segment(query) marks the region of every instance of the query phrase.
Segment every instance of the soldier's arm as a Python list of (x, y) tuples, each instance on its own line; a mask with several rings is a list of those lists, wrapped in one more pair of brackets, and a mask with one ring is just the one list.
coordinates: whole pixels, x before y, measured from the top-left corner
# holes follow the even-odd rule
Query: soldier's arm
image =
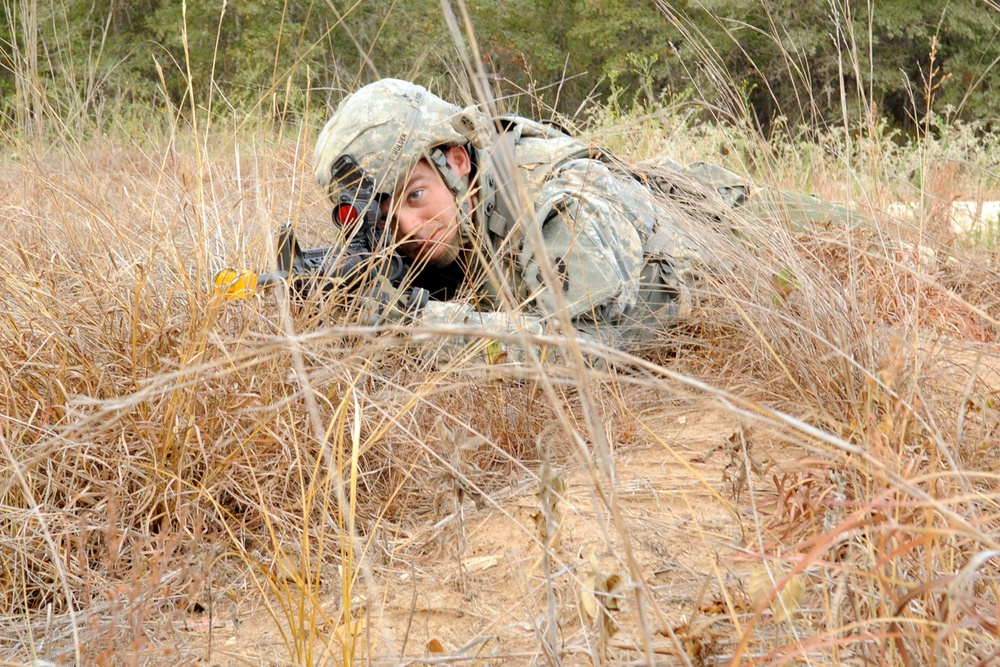
[[(641, 212), (632, 210), (634, 204), (618, 178), (600, 161), (582, 159), (566, 163), (544, 184), (536, 202), (536, 230), (522, 230), (521, 249), (518, 265), (530, 300), (541, 313), (551, 316), (566, 316), (575, 321), (613, 323), (635, 305), (639, 290), (639, 280), (643, 259), (643, 242), (634, 220), (643, 217)], [(546, 284), (544, 264), (548, 264), (549, 274), (556, 284)]]
[[(451, 362), (494, 365), (501, 364), (530, 365), (532, 354), (545, 364), (563, 364), (571, 355), (568, 347), (572, 342), (565, 340), (561, 330), (552, 319), (531, 313), (496, 311), (478, 311), (465, 301), (430, 301), (421, 312), (418, 327), (424, 331), (414, 334), (413, 341), (426, 346), (437, 358), (439, 362)], [(575, 330), (576, 343), (587, 343), (587, 349), (592, 350), (599, 345), (618, 347), (620, 343), (612, 331), (607, 331), (608, 337), (602, 338), (582, 330)], [(600, 355), (588, 351), (583, 356), (592, 367), (603, 367)]]
[[(664, 210), (646, 186), (594, 160), (583, 159), (566, 162), (545, 184), (536, 203), (536, 218), (542, 239), (541, 249), (533, 243), (530, 234), (525, 233), (520, 264), (523, 280), (538, 311), (553, 318), (567, 315), (578, 329), (603, 337), (610, 331), (621, 342), (649, 338), (690, 314), (691, 293), (698, 266), (705, 262), (700, 246), (683, 228), (682, 213)], [(547, 262), (555, 284), (548, 284), (541, 266)]]

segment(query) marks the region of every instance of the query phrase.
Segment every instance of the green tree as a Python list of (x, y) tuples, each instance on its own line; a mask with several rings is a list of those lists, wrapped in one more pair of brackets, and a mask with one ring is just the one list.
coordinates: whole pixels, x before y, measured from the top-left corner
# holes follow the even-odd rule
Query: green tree
[[(498, 92), (509, 101), (507, 108), (532, 115), (572, 114), (592, 102), (631, 100), (648, 105), (690, 90), (727, 119), (752, 118), (765, 130), (778, 118), (812, 127), (841, 122), (845, 108), (850, 119), (885, 113), (897, 126), (913, 128), (922, 123), (927, 113), (994, 124), (1000, 103), (1000, 13), (984, 0), (880, 0), (876, 3), (847, 0), (606, 0), (467, 0), (478, 43)], [(416, 80), (451, 98), (459, 94), (463, 67), (438, 3), (421, 0), (168, 0), (4, 0), (5, 20), (0, 27), (0, 95), (8, 122), (38, 117), (41, 100), (64, 122), (104, 124), (130, 105), (148, 110), (168, 101), (190, 113), (189, 100), (218, 112), (269, 109), (278, 119), (302, 106), (310, 91), (316, 103), (335, 103), (347, 91), (383, 75)]]
[[(613, 85), (635, 91), (640, 97), (647, 97), (675, 82), (676, 78), (671, 76), (669, 58), (673, 51), (673, 43), (680, 34), (660, 12), (643, 0), (581, 0), (532, 2), (528, 0), (481, 0), (472, 5), (475, 24), (484, 45), (484, 57), (503, 82), (508, 82), (514, 92), (527, 92), (540, 96), (544, 104), (564, 113), (574, 113), (584, 100), (600, 100), (610, 92)], [(643, 90), (643, 83), (652, 83), (651, 90)]]
[(881, 0), (877, 3), (858, 3), (847, 0), (807, 3), (796, 0), (688, 0), (661, 6), (675, 24), (689, 28), (681, 50), (701, 62), (714, 61), (714, 67), (724, 75), (704, 79), (723, 100), (737, 101), (745, 91), (757, 118), (765, 128), (778, 116), (811, 126), (839, 121), (843, 114), (841, 91), (850, 117), (864, 116), (872, 111), (886, 114), (898, 125), (912, 128), (929, 108), (941, 113), (950, 108), (955, 119), (990, 119), (1000, 102), (1000, 71), (996, 66), (1000, 53), (998, 13), (979, 0), (954, 0), (940, 4), (918, 0)]

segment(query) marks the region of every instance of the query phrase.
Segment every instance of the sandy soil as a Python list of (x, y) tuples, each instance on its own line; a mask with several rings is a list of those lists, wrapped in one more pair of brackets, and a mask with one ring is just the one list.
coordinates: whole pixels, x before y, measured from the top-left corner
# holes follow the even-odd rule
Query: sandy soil
[[(539, 524), (540, 502), (537, 482), (527, 481), (480, 510), (470, 501), (394, 544), (392, 559), (371, 571), (370, 593), (355, 598), (360, 630), (366, 633), (375, 662), (386, 664), (458, 663), (535, 665), (547, 662), (541, 647), (554, 640), (567, 664), (591, 664), (598, 655), (625, 665), (644, 658), (643, 628), (649, 633), (658, 664), (680, 664), (678, 646), (702, 665), (712, 654), (727, 653), (735, 635), (731, 618), (749, 614), (744, 580), (757, 559), (753, 526), (734, 500), (747, 498), (739, 425), (734, 418), (702, 405), (657, 413), (645, 421), (648, 436), (614, 451), (615, 482), (625, 537), (594, 488), (587, 468), (578, 464), (554, 466), (553, 474), (565, 482), (565, 491), (556, 506), (562, 528), (550, 563), (543, 562)], [(239, 610), (240, 622), (218, 615), (209, 655), (207, 618), (194, 618), (185, 631), (189, 639), (175, 644), (165, 657), (177, 664), (289, 666), (288, 651), (272, 618), (263, 608)], [(759, 471), (800, 453), (754, 436), (750, 453)], [(350, 631), (321, 624), (321, 634), (335, 656), (317, 648), (317, 664), (340, 664), (342, 640)], [(592, 594), (612, 577), (620, 578), (607, 597), (612, 631), (602, 631)], [(341, 600), (333, 593), (321, 603), (332, 618)], [(644, 619), (637, 614), (637, 597), (653, 595), (643, 606)], [(556, 630), (551, 633), (549, 618), (556, 618)], [(626, 539), (634, 560), (630, 568)]]
[[(558, 543), (547, 563), (542, 557), (540, 525), (544, 526), (538, 480), (526, 479), (479, 508), (468, 496), (458, 512), (453, 501), (408, 535), (382, 536), (367, 560), (372, 566), (352, 597), (353, 627), (333, 624), (342, 603), (339, 584), (325, 587), (316, 618), (302, 622), (312, 628), (314, 665), (342, 665), (352, 631), (357, 633), (355, 658), (371, 656), (373, 664), (539, 665), (549, 663), (543, 647), (555, 644), (564, 664), (646, 664), (645, 646), (651, 647), (656, 664), (725, 664), (749, 624), (755, 626), (746, 650), (758, 657), (777, 646), (793, 646), (801, 636), (817, 636), (840, 620), (825, 618), (823, 598), (838, 590), (835, 580), (809, 587), (793, 626), (775, 620), (775, 603), (757, 612), (751, 602), (754, 573), (764, 561), (794, 563), (794, 537), (781, 533), (796, 504), (791, 494), (779, 509), (777, 482), (825, 474), (805, 450), (778, 435), (742, 427), (734, 417), (708, 403), (691, 402), (682, 407), (656, 408), (654, 398), (651, 406), (637, 407), (643, 428), (613, 451), (618, 519), (608, 511), (607, 496), (596, 493), (589, 468), (576, 461), (552, 466), (550, 488), (565, 488), (552, 512), (559, 520)], [(152, 664), (292, 666), (287, 638), (259, 600), (218, 615), (209, 638), (207, 616), (194, 615), (143, 661)], [(977, 396), (1000, 396), (1000, 357), (994, 347), (952, 349), (946, 341), (928, 342), (925, 372), (957, 397), (967, 392), (974, 373)], [(836, 657), (840, 664), (864, 664), (860, 655), (847, 648)]]

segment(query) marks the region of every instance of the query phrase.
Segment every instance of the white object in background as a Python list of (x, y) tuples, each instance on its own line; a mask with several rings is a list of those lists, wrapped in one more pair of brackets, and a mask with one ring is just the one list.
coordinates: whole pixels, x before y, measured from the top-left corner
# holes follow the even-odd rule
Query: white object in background
[[(947, 211), (949, 225), (953, 233), (964, 236), (996, 234), (1000, 233), (1000, 201), (974, 201), (958, 200), (951, 203)], [(917, 203), (892, 202), (887, 206), (886, 213), (893, 217), (913, 221), (917, 220), (920, 207)]]
[(971, 235), (975, 234), (986, 235), (995, 235), (1000, 229), (1000, 201), (954, 201), (950, 209), (950, 221), (952, 230), (957, 234)]

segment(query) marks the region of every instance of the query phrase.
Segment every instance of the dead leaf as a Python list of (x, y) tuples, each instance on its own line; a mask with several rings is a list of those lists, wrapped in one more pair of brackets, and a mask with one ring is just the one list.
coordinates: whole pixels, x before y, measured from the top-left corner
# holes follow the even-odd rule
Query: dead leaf
[(364, 634), (366, 629), (365, 619), (362, 618), (357, 620), (349, 619), (336, 628), (333, 633), (334, 637), (340, 644), (348, 649), (352, 655), (363, 657), (365, 648)]
[(765, 566), (761, 565), (752, 570), (748, 583), (748, 591), (751, 603), (754, 608), (761, 608), (768, 599), (769, 594), (772, 588), (771, 576)]
[(562, 512), (559, 501), (560, 497), (565, 497), (567, 486), (565, 480), (553, 471), (549, 465), (544, 463), (540, 472), (540, 487), (536, 494), (541, 506), (540, 510), (532, 514), (543, 545), (554, 550), (559, 548), (562, 529)]
[[(760, 609), (766, 602), (774, 611), (774, 619), (779, 622), (788, 619), (797, 610), (805, 591), (805, 583), (801, 575), (796, 574), (785, 580), (787, 575), (785, 569), (781, 564), (775, 563), (769, 567), (765, 564), (756, 567), (751, 573), (749, 580), (748, 590), (751, 602), (755, 608)], [(772, 595), (775, 586), (781, 586), (780, 592), (776, 595)]]
[(795, 277), (794, 272), (788, 267), (783, 267), (777, 274), (773, 274), (771, 278), (772, 285), (775, 291), (772, 300), (774, 304), (778, 306), (782, 305), (793, 292), (801, 289), (801, 285)]
[(804, 581), (800, 575), (793, 575), (781, 591), (780, 600), (782, 604), (778, 606), (775, 615), (775, 619), (779, 622), (791, 617), (800, 605), (805, 589)]
[(606, 575), (600, 570), (596, 555), (592, 553), (590, 557), (590, 573), (581, 578), (580, 585), (580, 599), (582, 608), (589, 624), (593, 625), (599, 617), (601, 621), (600, 627), (605, 637), (612, 637), (617, 631), (618, 627), (611, 614), (612, 611), (619, 611), (619, 597), (615, 589), (622, 583), (621, 576), (614, 574)]
[(498, 565), (499, 561), (499, 557), (494, 555), (486, 556), (468, 559), (464, 561), (464, 566), (467, 572), (478, 572), (483, 571)]
[(596, 618), (598, 611), (597, 601), (593, 591), (595, 586), (595, 579), (592, 575), (581, 578), (580, 587), (580, 591), (581, 603), (587, 619), (591, 625)]
[(602, 602), (605, 609), (616, 611), (620, 611), (618, 596), (613, 593), (622, 581), (621, 576), (613, 574), (607, 577), (604, 583), (604, 591), (599, 592), (599, 597), (603, 597)]

